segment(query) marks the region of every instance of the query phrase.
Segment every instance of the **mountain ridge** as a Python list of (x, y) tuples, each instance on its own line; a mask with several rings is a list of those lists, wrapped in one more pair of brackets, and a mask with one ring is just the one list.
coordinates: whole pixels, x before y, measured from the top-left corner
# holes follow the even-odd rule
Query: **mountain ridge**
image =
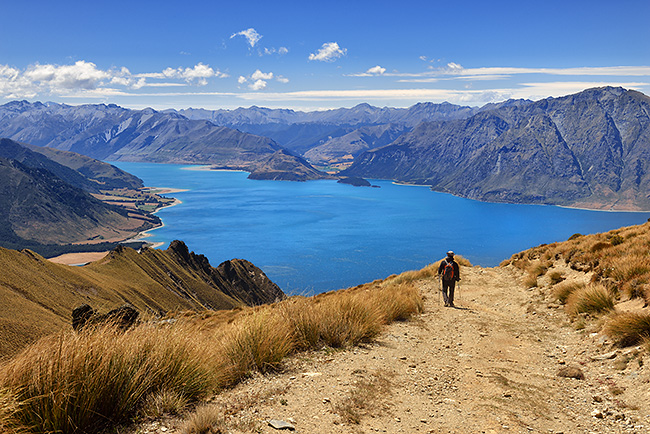
[(650, 98), (638, 92), (617, 88), (606, 87), (587, 90), (578, 94), (521, 104), (507, 104), (488, 110), (483, 110), (469, 118), (444, 122), (424, 122), (389, 145), (365, 152), (341, 175), (379, 178), (428, 185), (435, 190), (484, 201), (524, 203), (538, 203), (606, 209), (650, 209), (650, 168), (647, 163), (650, 157)]

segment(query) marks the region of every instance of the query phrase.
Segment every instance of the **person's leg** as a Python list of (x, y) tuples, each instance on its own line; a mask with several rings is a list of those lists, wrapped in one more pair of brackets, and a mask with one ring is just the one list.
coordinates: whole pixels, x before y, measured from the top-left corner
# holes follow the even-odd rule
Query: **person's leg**
[(452, 281), (448, 283), (449, 292), (448, 299), (448, 304), (453, 307), (454, 305), (453, 300), (454, 302), (454, 297), (455, 285), (456, 281), (453, 281), (452, 279)]
[(448, 306), (449, 304), (449, 295), (448, 297), (449, 282), (442, 280), (442, 292), (444, 304), (444, 306)]

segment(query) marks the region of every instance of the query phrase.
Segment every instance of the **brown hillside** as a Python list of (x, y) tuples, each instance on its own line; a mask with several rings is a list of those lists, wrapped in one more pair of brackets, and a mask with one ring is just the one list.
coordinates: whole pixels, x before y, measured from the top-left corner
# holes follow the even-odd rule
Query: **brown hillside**
[(191, 253), (182, 242), (174, 241), (167, 250), (144, 249), (139, 253), (129, 248), (118, 247), (101, 260), (82, 267), (74, 267), (53, 263), (30, 251), (17, 251), (0, 248), (0, 260), (4, 266), (0, 277), (0, 298), (4, 301), (0, 313), (0, 357), (6, 357), (39, 338), (70, 326), (71, 309), (86, 303), (101, 311), (106, 311), (128, 302), (147, 316), (160, 315), (169, 311), (219, 309), (225, 309), (271, 302), (284, 296), (281, 290), (265, 276), (263, 272), (247, 261), (234, 259), (223, 264), (218, 268), (212, 268), (205, 257)]

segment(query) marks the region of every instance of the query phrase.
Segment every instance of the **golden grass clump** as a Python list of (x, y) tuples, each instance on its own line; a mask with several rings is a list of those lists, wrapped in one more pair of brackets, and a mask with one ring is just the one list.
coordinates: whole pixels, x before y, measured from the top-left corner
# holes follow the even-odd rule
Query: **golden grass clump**
[[(310, 297), (293, 297), (272, 305), (241, 309), (227, 315), (183, 315), (175, 322), (164, 324), (145, 323), (124, 332), (112, 327), (97, 328), (80, 333), (64, 332), (42, 339), (0, 367), (0, 432), (9, 432), (8, 426), (39, 433), (76, 434), (82, 432), (97, 432), (109, 426), (127, 421), (137, 415), (175, 414), (211, 393), (235, 384), (254, 371), (266, 372), (278, 369), (287, 355), (301, 351), (331, 347), (347, 347), (374, 339), (386, 323), (409, 318), (423, 310), (423, 298), (411, 279), (397, 277), (354, 288)], [(184, 433), (218, 433), (224, 430), (218, 419), (208, 418), (213, 409), (200, 413)]]
[(228, 432), (224, 417), (221, 410), (218, 406), (208, 404), (198, 407), (180, 428), (180, 434), (225, 434)]
[(31, 431), (69, 433), (97, 431), (108, 423), (117, 423), (132, 416), (147, 396), (164, 388), (175, 391), (194, 401), (211, 389), (210, 367), (201, 355), (203, 350), (182, 327), (142, 327), (123, 333), (109, 326), (90, 333), (61, 333), (41, 340), (17, 356), (0, 371), (0, 383), (13, 391), (16, 399), (20, 404), (13, 417)]
[(605, 333), (613, 339), (621, 346), (631, 346), (650, 339), (650, 314), (646, 312), (621, 312), (613, 316), (608, 322), (605, 327)]
[(607, 312), (614, 308), (614, 297), (611, 291), (603, 285), (597, 284), (592, 284), (573, 291), (568, 297), (566, 302), (567, 310), (571, 315), (577, 315), (582, 313), (589, 314), (595, 314)]
[(584, 288), (585, 286), (584, 282), (569, 281), (565, 281), (556, 285), (553, 289), (553, 297), (558, 301), (563, 304), (565, 304), (570, 295), (576, 291)]

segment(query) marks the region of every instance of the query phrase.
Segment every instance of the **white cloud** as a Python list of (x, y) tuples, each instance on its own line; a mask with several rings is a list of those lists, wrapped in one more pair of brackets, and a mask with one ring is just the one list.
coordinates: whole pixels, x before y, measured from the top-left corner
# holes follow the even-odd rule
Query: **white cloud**
[(324, 43), (317, 53), (313, 53), (309, 55), (308, 60), (314, 60), (331, 62), (345, 55), (348, 50), (340, 47), (337, 42), (330, 42), (328, 43)]
[(274, 55), (272, 54), (284, 55), (288, 53), (289, 52), (288, 48), (284, 47), (281, 47), (277, 49), (275, 48), (269, 48), (265, 47), (264, 49), (259, 51), (259, 55), (261, 56), (266, 55)]
[(237, 36), (244, 36), (252, 49), (262, 37), (254, 28), (250, 28), (245, 30), (235, 33), (230, 36), (231, 39)]
[(250, 84), (249, 87), (251, 89), (256, 91), (261, 90), (265, 88), (267, 84), (267, 82), (261, 79), (257, 79), (257, 80)]
[(268, 73), (264, 73), (258, 69), (251, 75), (251, 80), (269, 80), (273, 78), (273, 73), (271, 72)]
[(43, 65), (37, 64), (30, 67), (25, 71), (24, 76), (32, 82), (43, 84), (52, 88), (73, 89), (91, 89), (97, 87), (102, 81), (111, 77), (109, 72), (98, 69), (94, 63), (83, 61), (78, 61), (73, 65), (65, 65), (61, 66), (55, 65)]
[(247, 78), (243, 76), (239, 76), (238, 79), (238, 83), (241, 84), (245, 83), (247, 80)]
[(281, 55), (284, 55), (288, 53), (289, 52), (288, 48), (282, 46), (278, 49), (278, 53)]
[(285, 83), (285, 84), (289, 82), (289, 79), (285, 77), (281, 76), (277, 76), (276, 79), (278, 82)]
[(370, 68), (365, 72), (368, 74), (377, 75), (381, 75), (385, 73), (386, 69), (378, 65), (377, 66)]
[(212, 77), (223, 78), (228, 77), (228, 75), (212, 68), (202, 63), (199, 63), (192, 68), (176, 68), (176, 69), (169, 67), (162, 72), (162, 77), (158, 76), (152, 78), (161, 78), (182, 79), (189, 83), (197, 84), (202, 86), (207, 84), (207, 79)]

